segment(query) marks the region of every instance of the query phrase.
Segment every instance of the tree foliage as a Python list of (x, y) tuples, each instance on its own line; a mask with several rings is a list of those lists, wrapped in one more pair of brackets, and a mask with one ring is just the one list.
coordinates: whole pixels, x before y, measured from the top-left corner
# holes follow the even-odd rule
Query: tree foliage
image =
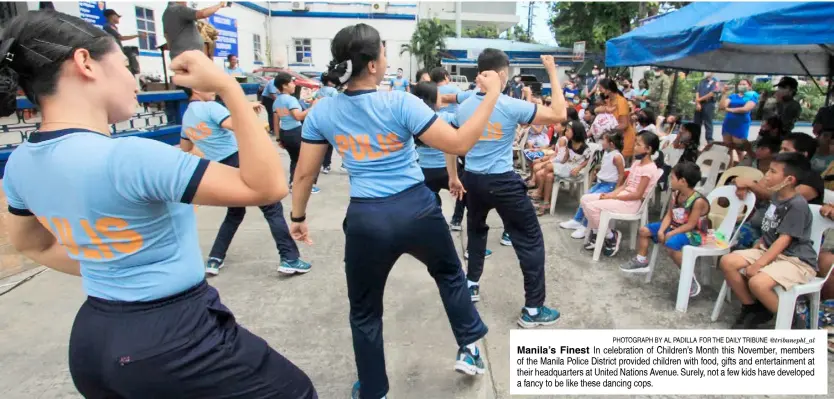
[(521, 42), (530, 43), (534, 42), (531, 36), (527, 34), (527, 31), (520, 25), (516, 25), (507, 31), (507, 39)]
[(551, 4), (551, 18), (549, 22), (551, 30), (560, 44), (568, 47), (573, 43), (579, 41), (586, 41), (586, 51), (603, 51), (606, 41), (630, 31), (640, 19), (655, 15), (662, 11), (666, 11), (687, 5), (690, 2), (556, 2)]
[(463, 30), (462, 35), (463, 37), (472, 38), (480, 38), (495, 39), (499, 37), (499, 33), (496, 27), (492, 26), (479, 25), (473, 28), (467, 28)]
[(411, 38), (410, 43), (402, 45), (400, 54), (409, 53), (417, 59), (419, 66), (427, 68), (435, 67), (440, 65), (440, 61), (446, 49), (444, 38), (455, 35), (454, 30), (449, 26), (439, 22), (436, 18), (420, 20)]

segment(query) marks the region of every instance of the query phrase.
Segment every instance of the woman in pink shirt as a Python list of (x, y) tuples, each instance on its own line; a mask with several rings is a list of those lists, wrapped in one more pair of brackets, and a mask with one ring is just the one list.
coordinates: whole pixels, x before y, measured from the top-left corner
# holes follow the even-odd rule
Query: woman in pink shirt
[[(656, 163), (652, 161), (653, 155), (659, 151), (660, 142), (658, 136), (652, 132), (642, 131), (636, 138), (634, 146), (634, 157), (635, 161), (631, 166), (628, 176), (625, 182), (610, 193), (598, 194), (586, 194), (581, 199), (581, 206), (588, 221), (588, 227), (591, 231), (591, 237), (586, 249), (593, 250), (596, 242), (601, 213), (605, 210), (617, 213), (636, 213), (639, 209), (650, 188), (656, 184), (661, 174), (663, 162), (663, 153), (658, 154)], [(605, 233), (605, 240), (603, 252), (606, 256), (614, 256), (618, 251), (622, 236), (619, 231), (611, 229)]]

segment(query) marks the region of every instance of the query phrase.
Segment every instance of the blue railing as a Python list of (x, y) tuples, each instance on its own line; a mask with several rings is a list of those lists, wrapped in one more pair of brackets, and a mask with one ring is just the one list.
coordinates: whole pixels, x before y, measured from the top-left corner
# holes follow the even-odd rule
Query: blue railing
[[(188, 103), (185, 93), (179, 89), (171, 91), (148, 92), (138, 93), (138, 101), (141, 108), (130, 120), (111, 125), (111, 133), (113, 137), (127, 137), (132, 136), (149, 138), (173, 145), (179, 144), (182, 118)], [(5, 144), (0, 144), (0, 178), (2, 178), (6, 163), (13, 150), (40, 126), (40, 117), (35, 115), (35, 107), (26, 97), (17, 97), (17, 112), (11, 116), (0, 120), (0, 141)], [(244, 91), (247, 95), (257, 95), (259, 88), (258, 84), (242, 84)]]

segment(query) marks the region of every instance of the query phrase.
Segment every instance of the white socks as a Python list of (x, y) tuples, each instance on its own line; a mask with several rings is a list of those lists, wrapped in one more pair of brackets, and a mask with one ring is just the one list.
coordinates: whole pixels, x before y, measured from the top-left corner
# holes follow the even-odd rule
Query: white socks
[(467, 279), (467, 286), (468, 288), (473, 286), (477, 286), (480, 284), (477, 282), (473, 282)]
[(469, 349), (472, 354), (478, 356), (479, 354), (479, 353), (478, 349), (475, 343), (474, 343), (464, 346), (468, 349)]
[(647, 257), (642, 255), (637, 255), (636, 258), (637, 261), (641, 263), (646, 263), (647, 261)]
[(530, 316), (536, 316), (538, 313), (538, 308), (534, 308), (526, 307), (525, 308)]
[(613, 230), (609, 230), (606, 235), (606, 239), (610, 239), (614, 237), (614, 235)]

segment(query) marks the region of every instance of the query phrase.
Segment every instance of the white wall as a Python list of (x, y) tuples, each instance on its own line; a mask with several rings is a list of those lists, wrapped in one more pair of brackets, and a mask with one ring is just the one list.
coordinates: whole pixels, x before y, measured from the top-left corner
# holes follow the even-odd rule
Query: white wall
[[(382, 38), (386, 42), (389, 71), (396, 72), (396, 68), (403, 68), (407, 73), (410, 68), (409, 53), (399, 54), (401, 45), (409, 42), (416, 25), (416, 20), (398, 20), (343, 18), (277, 17), (273, 17), (273, 61), (276, 66), (288, 66), (295, 70), (304, 71), (308, 70), (322, 72), (326, 70), (328, 64), (331, 60), (330, 45), (332, 39), (338, 31), (345, 27), (359, 23), (364, 23), (372, 26), (378, 30)], [(296, 65), (294, 39), (306, 39), (311, 39), (312, 66)]]

